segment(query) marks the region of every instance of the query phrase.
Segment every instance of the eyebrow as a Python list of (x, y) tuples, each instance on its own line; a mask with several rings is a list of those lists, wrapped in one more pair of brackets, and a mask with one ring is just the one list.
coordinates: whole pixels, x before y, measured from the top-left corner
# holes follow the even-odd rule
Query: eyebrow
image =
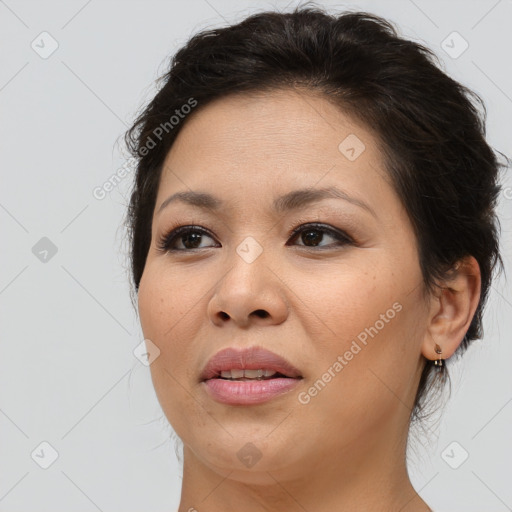
[[(377, 217), (376, 213), (368, 204), (361, 200), (350, 196), (345, 192), (335, 187), (327, 187), (329, 188), (309, 189), (301, 189), (290, 192), (275, 199), (272, 206), (273, 211), (278, 214), (282, 214), (288, 211), (295, 210), (312, 203), (329, 198), (342, 199), (368, 211), (372, 216)], [(175, 193), (166, 199), (159, 207), (158, 214), (167, 206), (172, 203), (177, 201), (206, 210), (219, 211), (225, 203), (221, 200), (206, 192), (184, 191)]]

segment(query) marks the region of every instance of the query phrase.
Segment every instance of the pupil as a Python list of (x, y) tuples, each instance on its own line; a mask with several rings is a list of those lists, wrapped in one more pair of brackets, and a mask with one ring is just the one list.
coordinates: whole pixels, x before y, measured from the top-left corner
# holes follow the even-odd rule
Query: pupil
[[(191, 233), (184, 235), (182, 238), (184, 245), (187, 249), (192, 248), (197, 248), (197, 245), (199, 245), (200, 239), (202, 235), (198, 233)], [(187, 244), (190, 241), (193, 247), (188, 247)]]
[[(322, 234), (318, 233), (320, 232), (315, 230), (311, 230), (309, 231), (305, 231), (303, 234), (303, 241), (305, 245), (309, 245), (308, 241), (309, 242), (318, 243), (322, 237)], [(309, 236), (312, 235), (314, 236)]]

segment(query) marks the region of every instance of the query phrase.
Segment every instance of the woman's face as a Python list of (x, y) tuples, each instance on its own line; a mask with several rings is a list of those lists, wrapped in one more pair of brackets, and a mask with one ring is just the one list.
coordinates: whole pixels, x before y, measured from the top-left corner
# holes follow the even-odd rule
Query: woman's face
[[(189, 462), (241, 481), (262, 482), (267, 471), (284, 479), (328, 466), (354, 470), (356, 462), (405, 450), (405, 438), (422, 365), (422, 351), (428, 312), (424, 299), (416, 242), (408, 216), (386, 176), (374, 135), (319, 96), (291, 91), (277, 91), (270, 94), (230, 96), (210, 104), (187, 120), (165, 161), (154, 212), (151, 244), (139, 290), (139, 311), (144, 337), (156, 345), (161, 352), (151, 365), (152, 379), (161, 405), (172, 426), (183, 442)], [(268, 396), (258, 392), (236, 399), (232, 389), (261, 389), (262, 382), (202, 381), (201, 373), (212, 356), (225, 348), (243, 349), (258, 346), (283, 357), (300, 372), (301, 379), (279, 380), (290, 384)], [(221, 206), (200, 207), (177, 199), (160, 208), (172, 194), (190, 192), (212, 195)], [(178, 226), (195, 226), (194, 230), (171, 239), (166, 250), (159, 249), (160, 240)], [(315, 192), (328, 189), (339, 190), (309, 201)], [(211, 391), (221, 385), (228, 395), (216, 395)], [(298, 189), (308, 193), (290, 197)]]

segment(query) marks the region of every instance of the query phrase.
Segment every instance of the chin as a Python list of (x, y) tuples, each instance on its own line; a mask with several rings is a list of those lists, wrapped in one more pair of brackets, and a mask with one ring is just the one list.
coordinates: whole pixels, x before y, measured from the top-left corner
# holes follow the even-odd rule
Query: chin
[[(262, 436), (250, 436), (245, 428), (243, 433), (227, 427), (229, 434), (223, 430), (219, 438), (199, 435), (202, 440), (200, 444), (186, 444), (192, 453), (187, 454), (199, 459), (213, 471), (226, 476), (231, 472), (229, 478), (236, 481), (258, 485), (275, 484), (275, 480), (268, 473), (280, 472), (291, 473), (301, 466), (300, 455), (295, 444), (289, 441), (294, 438), (293, 434), (271, 440)], [(304, 446), (299, 448), (303, 452)]]

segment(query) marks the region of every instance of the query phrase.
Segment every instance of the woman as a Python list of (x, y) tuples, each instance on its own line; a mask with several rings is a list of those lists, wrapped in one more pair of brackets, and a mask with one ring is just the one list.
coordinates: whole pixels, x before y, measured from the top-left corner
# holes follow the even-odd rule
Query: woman
[(158, 92), (127, 133), (126, 140), (138, 164), (127, 218), (131, 245), (132, 277), (148, 351), (158, 353), (151, 365), (152, 380), (164, 413), (183, 444), (184, 465), (180, 511), (390, 511), (417, 512), (431, 510), (411, 485), (406, 466), (407, 439), (411, 423), (423, 421), (434, 390), (442, 388), (447, 378), (446, 362), (482, 335), (482, 313), (495, 270), (501, 264), (495, 206), (499, 191), (499, 163), (484, 137), (484, 122), (472, 100), (479, 97), (440, 71), (429, 49), (399, 37), (389, 22), (367, 13), (330, 15), (318, 8), (301, 7), (290, 13), (262, 12), (232, 26), (195, 35), (175, 56)]

